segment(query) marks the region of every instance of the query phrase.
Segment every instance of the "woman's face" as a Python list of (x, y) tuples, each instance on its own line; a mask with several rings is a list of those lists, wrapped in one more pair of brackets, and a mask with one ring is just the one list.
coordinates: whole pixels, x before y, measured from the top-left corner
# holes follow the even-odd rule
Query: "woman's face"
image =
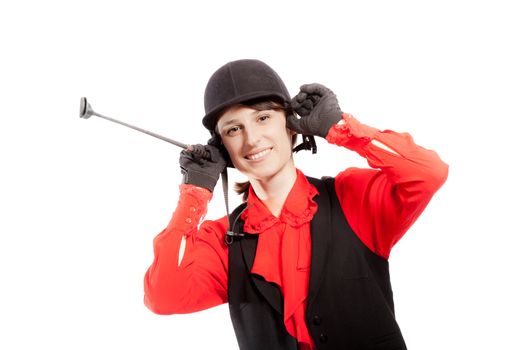
[(261, 111), (242, 106), (234, 106), (227, 110), (218, 120), (217, 129), (235, 167), (250, 179), (263, 180), (273, 177), (284, 169), (289, 170), (294, 167), (292, 156), (292, 132), (286, 128), (286, 120), (284, 111), (267, 110)]

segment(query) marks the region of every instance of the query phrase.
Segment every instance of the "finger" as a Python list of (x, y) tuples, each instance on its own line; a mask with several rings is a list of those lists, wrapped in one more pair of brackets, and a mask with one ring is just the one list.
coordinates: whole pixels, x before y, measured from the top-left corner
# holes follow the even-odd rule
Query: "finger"
[(302, 102), (297, 99), (297, 95), (296, 97), (292, 98), (291, 102), (291, 106), (294, 111), (295, 109), (300, 107)]
[(183, 159), (193, 160), (193, 154), (187, 150), (185, 149), (180, 152), (180, 157), (181, 159), (185, 158)]
[(307, 97), (308, 96), (307, 93), (303, 92), (299, 92), (293, 99), (294, 100), (298, 102), (298, 103), (302, 103)]
[(312, 105), (313, 106), (317, 105), (317, 104), (322, 97), (321, 96), (312, 94), (313, 95), (309, 95), (308, 99)]
[(298, 114), (302, 117), (306, 117), (307, 116), (311, 113), (312, 109), (311, 108), (307, 108), (301, 107), (297, 109), (296, 112)]
[(296, 104), (298, 103), (292, 104), (292, 106), (293, 110), (298, 114), (303, 117), (309, 114), (313, 108), (313, 104), (311, 100), (307, 100), (300, 104)]
[(309, 109), (313, 108), (313, 104), (311, 100), (310, 99), (306, 99), (301, 102), (300, 102), (296, 100), (292, 99), (291, 104), (293, 109), (296, 110), (301, 108), (305, 108)]
[(200, 144), (193, 144), (195, 145), (190, 145), (189, 149), (192, 154), (196, 157), (204, 157), (206, 153), (206, 151), (204, 145)]
[(186, 168), (192, 164), (195, 164), (202, 167), (203, 161), (200, 157), (196, 157), (193, 153), (186, 150), (182, 150), (180, 154), (179, 163), (180, 165), (185, 167)]
[(305, 84), (300, 87), (300, 90), (308, 94), (315, 94), (323, 96), (324, 95), (329, 92), (332, 92), (328, 88), (321, 84), (317, 83), (313, 83), (311, 84)]
[(303, 104), (302, 103), (302, 107), (310, 110), (314, 108), (314, 103), (312, 99), (310, 98), (306, 100), (305, 100)]
[(217, 147), (211, 146), (210, 147), (209, 145), (205, 147), (205, 150), (209, 153), (211, 162), (217, 163), (221, 161), (222, 155), (220, 151)]

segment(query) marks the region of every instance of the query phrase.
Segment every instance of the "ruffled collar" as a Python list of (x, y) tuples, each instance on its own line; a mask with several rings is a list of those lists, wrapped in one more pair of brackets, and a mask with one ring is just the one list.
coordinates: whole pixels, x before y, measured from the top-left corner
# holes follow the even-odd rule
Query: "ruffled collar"
[(242, 213), (241, 217), (245, 223), (244, 228), (245, 232), (255, 234), (263, 232), (274, 225), (282, 222), (293, 227), (298, 227), (312, 219), (317, 210), (317, 204), (313, 199), (318, 193), (317, 189), (311, 184), (308, 181), (302, 172), (296, 168), (297, 177), (295, 182), (286, 199), (279, 217), (274, 216), (257, 196), (250, 185), (247, 200), (248, 208)]

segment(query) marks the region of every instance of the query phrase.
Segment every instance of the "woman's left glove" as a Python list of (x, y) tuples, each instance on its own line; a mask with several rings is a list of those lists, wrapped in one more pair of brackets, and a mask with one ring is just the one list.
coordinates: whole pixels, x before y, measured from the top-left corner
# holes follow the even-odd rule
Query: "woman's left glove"
[(300, 93), (292, 99), (291, 104), (294, 111), (302, 117), (299, 119), (292, 115), (287, 116), (287, 127), (292, 130), (304, 135), (315, 135), (325, 138), (332, 126), (340, 121), (343, 113), (340, 108), (335, 94), (329, 89), (321, 84), (313, 83), (300, 86)]

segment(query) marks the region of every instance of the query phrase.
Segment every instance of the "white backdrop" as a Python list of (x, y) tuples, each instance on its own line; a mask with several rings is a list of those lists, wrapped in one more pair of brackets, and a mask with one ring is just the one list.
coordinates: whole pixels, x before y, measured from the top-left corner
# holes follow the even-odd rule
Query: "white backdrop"
[[(358, 2), (304, 1), (185, 1), (17, 1), (0, 3), (0, 150), (1, 154), (0, 189), (0, 349), (237, 349), (226, 305), (190, 315), (157, 316), (143, 306), (143, 275), (153, 259), (152, 240), (166, 226), (176, 205), (181, 177), (178, 165), (179, 148), (95, 117), (85, 120), (78, 118), (80, 96), (86, 96), (95, 111), (185, 142), (205, 142), (208, 134), (201, 124), (203, 91), (209, 75), (227, 61), (243, 58), (260, 58), (278, 71), (293, 95), (302, 83), (321, 82), (337, 93), (342, 108), (370, 126), (410, 133), (419, 145), (436, 150), (450, 166), (449, 178), (418, 221), (394, 249), (390, 261), (398, 320), (410, 349), (525, 349), (522, 333), (524, 324), (523, 227), (522, 136), (520, 126), (525, 115), (524, 13), (514, 1), (366, 1)], [(310, 176), (335, 175), (348, 166), (368, 166), (359, 156), (319, 140), (317, 156), (302, 152), (296, 156), (296, 165)], [(219, 191), (210, 206), (207, 218), (218, 218), (226, 213)], [(232, 206), (239, 202), (232, 193)]]

